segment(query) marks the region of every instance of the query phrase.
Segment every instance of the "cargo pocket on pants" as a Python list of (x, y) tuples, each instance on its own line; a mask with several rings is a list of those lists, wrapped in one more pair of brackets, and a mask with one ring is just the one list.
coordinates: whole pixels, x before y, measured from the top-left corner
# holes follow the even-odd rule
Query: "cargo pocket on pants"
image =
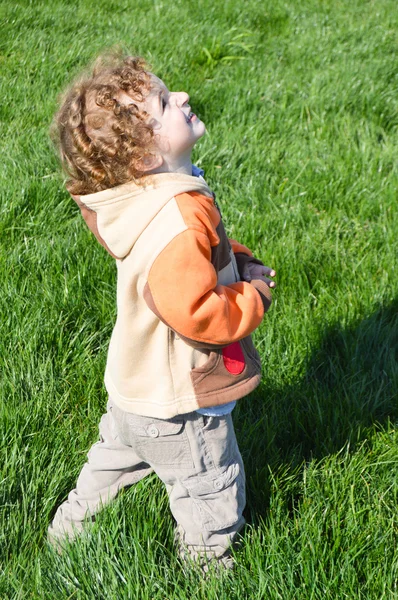
[(230, 527), (240, 520), (245, 503), (245, 486), (244, 475), (238, 463), (233, 463), (226, 467), (224, 471), (215, 475), (200, 475), (184, 481), (183, 484), (186, 488), (193, 503), (193, 519), (201, 524), (202, 528), (207, 531), (218, 531)]

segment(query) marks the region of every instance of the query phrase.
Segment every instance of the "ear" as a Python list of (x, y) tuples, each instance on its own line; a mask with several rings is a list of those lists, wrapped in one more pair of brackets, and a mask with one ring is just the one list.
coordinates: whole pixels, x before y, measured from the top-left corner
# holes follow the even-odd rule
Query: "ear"
[(163, 157), (159, 154), (145, 154), (143, 158), (137, 161), (136, 162), (136, 168), (143, 172), (148, 172), (158, 168), (163, 164)]

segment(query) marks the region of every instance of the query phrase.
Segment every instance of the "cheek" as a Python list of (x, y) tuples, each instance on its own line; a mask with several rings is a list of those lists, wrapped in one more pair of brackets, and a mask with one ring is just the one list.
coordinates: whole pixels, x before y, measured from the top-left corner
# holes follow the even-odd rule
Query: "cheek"
[(168, 137), (167, 136), (159, 134), (155, 136), (155, 143), (158, 150), (162, 153), (166, 153), (170, 151), (170, 142)]

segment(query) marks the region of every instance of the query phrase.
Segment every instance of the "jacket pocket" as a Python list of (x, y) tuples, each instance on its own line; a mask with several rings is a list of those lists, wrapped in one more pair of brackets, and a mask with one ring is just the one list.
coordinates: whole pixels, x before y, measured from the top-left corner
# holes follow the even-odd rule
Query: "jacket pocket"
[(228, 388), (233, 388), (242, 384), (246, 381), (259, 377), (261, 370), (261, 364), (257, 353), (251, 341), (250, 336), (216, 351), (211, 351), (208, 359), (202, 366), (191, 369), (191, 380), (196, 395), (198, 399), (209, 398), (221, 391), (225, 398), (232, 400), (239, 396), (232, 397), (236, 392), (227, 392)]
[(205, 363), (199, 366), (193, 367), (191, 372), (197, 374), (197, 379), (201, 379), (216, 370), (220, 362), (221, 358), (221, 350), (211, 350), (208, 355), (208, 357)]
[(248, 361), (253, 362), (257, 367), (261, 369), (261, 360), (259, 354), (254, 345), (250, 335), (241, 340), (240, 343)]

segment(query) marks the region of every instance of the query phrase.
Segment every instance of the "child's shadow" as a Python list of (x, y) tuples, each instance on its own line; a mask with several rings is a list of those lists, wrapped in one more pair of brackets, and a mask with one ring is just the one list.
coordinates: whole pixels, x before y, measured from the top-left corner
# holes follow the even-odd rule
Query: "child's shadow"
[[(366, 437), (366, 429), (376, 422), (382, 425), (388, 420), (398, 420), (398, 364), (397, 359), (398, 337), (398, 299), (388, 306), (383, 307), (364, 320), (346, 328), (336, 325), (327, 329), (319, 346), (309, 358), (305, 376), (295, 384), (291, 384), (277, 389), (264, 382), (244, 405), (239, 408), (235, 420), (238, 440), (245, 463), (248, 483), (248, 505), (250, 512), (264, 515), (269, 504), (270, 468), (274, 471), (289, 465), (298, 467), (311, 458), (319, 458), (338, 451), (349, 442), (352, 448)], [(269, 383), (273, 378), (267, 377)]]

